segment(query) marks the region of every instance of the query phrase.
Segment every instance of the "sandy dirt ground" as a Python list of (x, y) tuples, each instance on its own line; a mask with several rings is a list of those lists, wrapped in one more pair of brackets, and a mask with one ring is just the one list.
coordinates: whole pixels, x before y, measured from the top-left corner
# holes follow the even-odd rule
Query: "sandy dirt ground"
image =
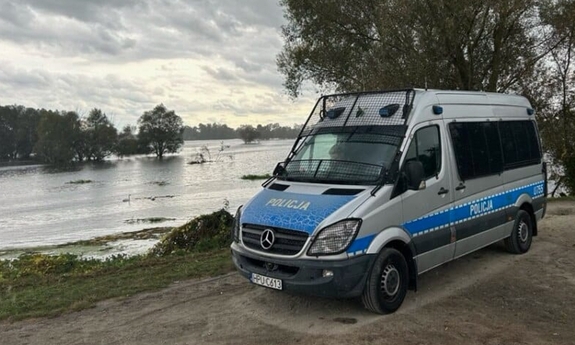
[(524, 255), (512, 255), (505, 252), (502, 245), (494, 245), (443, 266), (421, 276), (417, 293), (409, 292), (403, 305), (395, 314), (382, 316), (368, 313), (358, 300), (333, 300), (295, 296), (251, 285), (235, 273), (209, 280), (180, 282), (162, 291), (102, 302), (94, 308), (53, 318), (0, 323), (0, 344), (281, 344), (489, 344), (575, 344), (575, 202), (556, 202), (550, 204), (546, 218), (540, 224), (539, 236), (535, 238), (530, 251)]

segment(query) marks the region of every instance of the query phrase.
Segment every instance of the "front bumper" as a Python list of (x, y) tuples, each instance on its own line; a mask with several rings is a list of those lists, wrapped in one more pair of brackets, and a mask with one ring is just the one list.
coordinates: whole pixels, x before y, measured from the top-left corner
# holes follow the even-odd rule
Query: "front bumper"
[[(376, 255), (364, 255), (342, 260), (280, 259), (267, 257), (247, 251), (235, 242), (231, 247), (233, 261), (240, 274), (250, 280), (251, 272), (282, 280), (283, 290), (291, 292), (327, 297), (346, 298), (359, 296), (363, 291), (368, 274)], [(333, 276), (323, 277), (323, 270), (332, 270)]]

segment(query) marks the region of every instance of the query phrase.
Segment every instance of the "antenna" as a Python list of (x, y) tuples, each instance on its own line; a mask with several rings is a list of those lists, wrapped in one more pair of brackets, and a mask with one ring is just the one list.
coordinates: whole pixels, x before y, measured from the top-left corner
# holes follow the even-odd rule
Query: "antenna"
[(427, 76), (424, 77), (424, 81), (425, 91), (429, 90), (428, 89), (427, 80)]

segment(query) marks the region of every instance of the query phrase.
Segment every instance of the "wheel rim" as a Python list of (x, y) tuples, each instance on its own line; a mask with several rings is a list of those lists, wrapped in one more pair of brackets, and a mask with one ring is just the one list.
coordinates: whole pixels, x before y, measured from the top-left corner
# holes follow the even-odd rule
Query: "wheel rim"
[(529, 234), (529, 228), (526, 222), (522, 221), (519, 224), (518, 230), (518, 234), (519, 240), (523, 243), (527, 242)]
[(383, 293), (390, 297), (394, 297), (399, 290), (401, 280), (399, 272), (395, 266), (390, 264), (385, 267), (382, 273), (381, 282), (381, 289)]

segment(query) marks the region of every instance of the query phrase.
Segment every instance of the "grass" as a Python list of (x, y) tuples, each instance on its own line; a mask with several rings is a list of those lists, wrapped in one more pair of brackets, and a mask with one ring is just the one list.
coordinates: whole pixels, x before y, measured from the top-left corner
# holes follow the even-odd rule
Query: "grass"
[(201, 253), (181, 253), (165, 256), (145, 256), (127, 257), (119, 256), (103, 261), (91, 259), (83, 259), (67, 254), (52, 256), (37, 254), (23, 256), (13, 261), (0, 261), (0, 320), (18, 320), (33, 317), (57, 316), (62, 313), (93, 307), (96, 302), (115, 297), (126, 297), (145, 291), (152, 291), (167, 287), (173, 282), (187, 279), (220, 275), (232, 271), (233, 267), (228, 248)]
[(269, 174), (257, 175), (249, 174), (247, 175), (243, 175), (241, 178), (241, 179), (246, 180), (254, 180), (267, 179), (271, 178), (271, 175)]
[(67, 184), (86, 184), (94, 182), (91, 180), (78, 179), (80, 180), (75, 180), (67, 182)]
[(173, 228), (168, 232), (163, 228), (147, 229), (135, 234), (123, 234), (101, 237), (85, 243), (91, 245), (104, 243), (121, 238), (147, 238), (163, 236), (147, 255), (131, 256), (118, 255), (102, 260), (81, 257), (71, 254), (50, 255), (35, 253), (24, 254), (13, 260), (0, 261), (0, 319), (18, 320), (31, 317), (55, 316), (65, 312), (80, 310), (94, 306), (96, 302), (111, 298), (130, 296), (141, 292), (157, 290), (166, 287), (174, 282), (186, 279), (220, 275), (232, 271), (233, 267), (229, 252), (230, 232), (234, 219), (230, 213), (223, 209), (210, 214), (202, 215), (179, 227)]

